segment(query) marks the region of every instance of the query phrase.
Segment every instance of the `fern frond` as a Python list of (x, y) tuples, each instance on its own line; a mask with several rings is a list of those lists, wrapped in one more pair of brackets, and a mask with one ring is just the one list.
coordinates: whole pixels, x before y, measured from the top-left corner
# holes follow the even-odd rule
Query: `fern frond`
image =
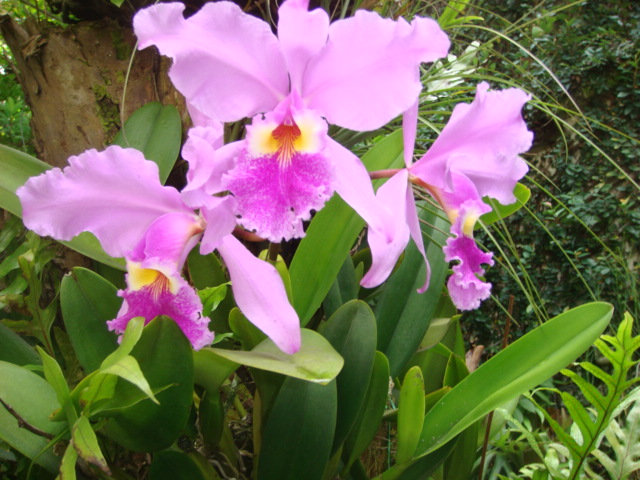
[(631, 409), (626, 417), (626, 421), (622, 425), (614, 419), (610, 423), (604, 434), (615, 455), (613, 459), (608, 455), (599, 449), (594, 450), (592, 453), (605, 468), (609, 474), (611, 480), (625, 480), (629, 478), (633, 472), (640, 470), (640, 401), (636, 400)]
[[(573, 480), (577, 479), (585, 471), (586, 461), (590, 454), (597, 451), (596, 458), (602, 458), (607, 465), (603, 464), (607, 470), (616, 462), (606, 460), (606, 454), (597, 449), (604, 434), (610, 442), (617, 442), (618, 450), (613, 447), (617, 457), (622, 458), (623, 451), (629, 451), (630, 445), (623, 443), (619, 436), (620, 429), (608, 430), (608, 426), (615, 424), (615, 413), (619, 412), (621, 404), (629, 405), (623, 398), (626, 391), (640, 379), (635, 378), (627, 379), (630, 369), (638, 363), (633, 360), (634, 353), (640, 346), (640, 336), (632, 337), (633, 319), (627, 312), (619, 327), (616, 336), (602, 335), (594, 344), (603, 355), (610, 360), (613, 371), (609, 374), (587, 361), (579, 364), (584, 370), (603, 382), (606, 387), (606, 395), (576, 372), (565, 370), (561, 371), (577, 385), (587, 401), (593, 409), (587, 408), (574, 396), (566, 392), (561, 392), (561, 397), (574, 423), (574, 436), (570, 435), (545, 412), (545, 416), (550, 425), (571, 456), (572, 464), (570, 473), (566, 478)], [(635, 458), (632, 453), (627, 463), (635, 465)], [(631, 394), (640, 396), (638, 388)], [(640, 440), (636, 442), (640, 451)], [(637, 414), (640, 418), (640, 406)], [(637, 400), (633, 405), (640, 405)], [(573, 436), (580, 437), (577, 441)], [(629, 477), (615, 477), (620, 479)]]

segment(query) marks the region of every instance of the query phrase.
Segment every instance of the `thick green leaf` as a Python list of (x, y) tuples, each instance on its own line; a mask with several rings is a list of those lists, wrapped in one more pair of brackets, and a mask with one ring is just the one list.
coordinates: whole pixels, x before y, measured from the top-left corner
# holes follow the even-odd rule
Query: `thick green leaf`
[[(155, 404), (149, 399), (141, 401), (130, 407), (109, 413), (112, 417), (104, 427), (104, 432), (114, 440), (128, 449), (136, 451), (156, 451), (166, 448), (174, 442), (184, 427), (188, 417), (192, 401), (194, 378), (192, 346), (175, 322), (167, 317), (158, 317), (147, 325), (131, 353), (137, 360), (144, 376), (153, 390), (171, 386), (156, 394), (159, 404)], [(138, 394), (138, 388), (123, 380), (119, 380), (114, 398), (125, 395), (132, 389)]]
[(359, 286), (355, 268), (351, 257), (349, 254), (344, 262), (323, 302), (323, 308), (325, 317), (330, 317), (343, 305), (349, 301), (357, 298), (358, 294)]
[[(517, 183), (513, 193), (515, 194), (516, 200), (513, 204), (504, 205), (500, 204), (497, 200), (489, 198), (484, 198), (483, 201), (491, 206), (493, 210), (481, 216), (480, 219), (484, 225), (489, 225), (505, 218), (519, 210), (529, 199), (531, 195), (530, 189), (522, 184)], [(481, 229), (483, 224), (477, 223), (474, 229)]]
[(374, 438), (379, 428), (387, 402), (389, 386), (389, 366), (388, 361), (382, 352), (376, 352), (375, 359), (365, 398), (353, 428), (345, 442), (345, 452), (349, 455), (345, 462), (345, 470), (349, 470), (354, 463), (364, 451)]
[(147, 159), (155, 162), (159, 167), (161, 183), (165, 183), (178, 157), (181, 145), (182, 135), (182, 129), (180, 115), (176, 108), (171, 105), (164, 106), (158, 102), (150, 102), (135, 111), (125, 123), (123, 127), (116, 136), (113, 143), (122, 147), (134, 148), (142, 152)]
[[(296, 251), (290, 267), (290, 275), (293, 293), (293, 305), (299, 315), (302, 326), (306, 325), (325, 297), (364, 224), (364, 222), (339, 196), (335, 195), (314, 218)], [(401, 166), (403, 162), (402, 155), (403, 150), (402, 131), (398, 130), (392, 134), (388, 135), (363, 156), (362, 160), (369, 171), (385, 169)], [(381, 183), (377, 180), (374, 184)]]
[(224, 402), (222, 400), (219, 392), (210, 393), (206, 390), (200, 401), (198, 418), (199, 428), (205, 443), (210, 447), (217, 446), (221, 439), (225, 424)]
[(81, 415), (78, 419), (72, 430), (72, 442), (79, 456), (91, 464), (95, 465), (108, 475), (112, 475), (99, 446), (96, 435), (89, 421), (85, 416)]
[(69, 444), (66, 449), (61, 462), (59, 478), (61, 480), (76, 480), (76, 463), (78, 458), (78, 454), (76, 450), (72, 444)]
[(482, 365), (457, 385), (425, 415), (420, 441), (415, 456), (425, 455), (439, 448), (489, 412), (515, 396), (539, 384), (573, 361), (593, 343), (606, 327), (613, 313), (612, 305), (604, 303), (589, 303), (565, 312), (528, 333)]
[(302, 344), (300, 349), (297, 353), (290, 355), (283, 353), (270, 339), (266, 339), (250, 351), (227, 350), (216, 348), (202, 349), (213, 353), (232, 362), (313, 382), (326, 384), (336, 377), (342, 368), (344, 362), (342, 358), (324, 337), (312, 330), (302, 329)]
[(445, 243), (448, 222), (438, 217), (435, 213), (425, 209), (419, 212), (419, 217), (429, 225), (434, 225), (435, 229), (425, 228), (434, 242), (425, 236), (425, 247), (431, 270), (431, 277), (429, 287), (425, 293), (420, 294), (416, 291), (425, 281), (425, 267), (423, 258), (412, 241), (405, 252), (404, 260), (397, 270), (385, 284), (382, 295), (375, 311), (378, 324), (378, 350), (383, 351), (389, 360), (392, 378), (398, 376), (417, 348), (428, 329), (432, 317), (438, 306), (442, 292), (448, 265), (445, 261), (441, 245)]
[(262, 439), (262, 445), (258, 461), (258, 480), (321, 480), (330, 455), (336, 419), (337, 404), (336, 395), (336, 382), (331, 382), (327, 385), (321, 385), (289, 377), (284, 381), (267, 421)]
[(353, 300), (340, 307), (322, 329), (321, 333), (344, 359), (344, 366), (336, 380), (337, 386), (338, 413), (332, 453), (336, 451), (346, 438), (354, 423), (364, 401), (376, 354), (376, 322), (373, 313), (367, 304), (358, 300)]
[(416, 420), (424, 416), (425, 406), (424, 380), (420, 368), (416, 366), (411, 368), (407, 373), (404, 378), (400, 393), (400, 397), (397, 414), (397, 440), (396, 463), (401, 464), (408, 462), (412, 457), (420, 437), (421, 429), (421, 425)]
[(41, 359), (35, 351), (32, 346), (27, 343), (18, 335), (2, 323), (0, 323), (0, 361), (4, 361), (18, 365), (41, 364)]
[(205, 476), (205, 474), (199, 467), (190, 455), (179, 451), (165, 450), (154, 454), (149, 471), (149, 476), (150, 480), (209, 480), (219, 478), (217, 475), (214, 477)]
[(96, 370), (104, 359), (117, 348), (117, 336), (108, 330), (106, 322), (115, 318), (123, 300), (116, 295), (117, 291), (116, 287), (92, 271), (76, 266), (62, 281), (60, 291), (60, 304), (66, 329), (78, 359), (87, 374)]
[[(0, 399), (13, 410), (29, 425), (52, 436), (59, 434), (63, 429), (65, 425), (61, 423), (54, 423), (49, 419), (49, 415), (60, 407), (55, 391), (42, 377), (28, 370), (10, 363), (0, 361)], [(48, 442), (46, 438), (19, 426), (17, 418), (0, 404), (0, 439), (27, 457), (33, 459), (38, 455)], [(51, 472), (56, 472), (61, 460), (49, 450), (38, 456), (37, 463)]]

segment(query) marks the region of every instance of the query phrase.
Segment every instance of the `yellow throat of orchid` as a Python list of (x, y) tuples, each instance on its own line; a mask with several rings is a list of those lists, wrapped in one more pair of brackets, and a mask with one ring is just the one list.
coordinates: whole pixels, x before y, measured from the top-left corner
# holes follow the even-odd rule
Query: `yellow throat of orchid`
[(157, 269), (143, 268), (140, 262), (128, 261), (127, 268), (128, 275), (127, 279), (130, 289), (134, 291), (140, 290), (144, 288), (149, 288), (154, 298), (158, 298), (163, 293), (169, 291), (174, 294), (177, 294), (179, 287), (178, 283), (172, 276)]

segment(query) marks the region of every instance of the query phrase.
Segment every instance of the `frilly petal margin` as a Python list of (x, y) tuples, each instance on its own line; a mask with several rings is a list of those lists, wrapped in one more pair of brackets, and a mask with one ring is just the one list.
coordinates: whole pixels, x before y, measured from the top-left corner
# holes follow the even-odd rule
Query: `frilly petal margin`
[(193, 215), (193, 211), (184, 204), (178, 191), (171, 187), (161, 186), (157, 165), (147, 159), (137, 150), (112, 146), (101, 152), (89, 150), (77, 156), (70, 157), (69, 164), (64, 170), (53, 169), (30, 179), (16, 191), (23, 208), (23, 219), (26, 226), (41, 236), (49, 235), (59, 240), (69, 240), (83, 231), (90, 231), (97, 237), (107, 253), (115, 258), (124, 256), (135, 247), (153, 222), (160, 217), (169, 213)]
[(459, 310), (472, 310), (478, 308), (481, 302), (490, 296), (491, 284), (480, 280), (477, 276), (483, 275), (485, 271), (481, 264), (493, 265), (493, 253), (480, 250), (471, 235), (473, 231), (473, 225), (480, 214), (490, 210), (487, 205), (479, 200), (469, 200), (461, 205), (458, 216), (451, 229), (455, 237), (450, 237), (443, 249), (446, 261), (455, 261), (460, 262), (452, 267), (453, 274), (449, 279), (447, 285), (453, 303)]
[(285, 61), (276, 38), (267, 23), (243, 12), (238, 6), (230, 2), (206, 3), (196, 14), (187, 19), (183, 17), (184, 5), (180, 3), (162, 3), (140, 10), (134, 18), (133, 24), (140, 50), (155, 44), (162, 54), (171, 57), (174, 61), (169, 73), (172, 81), (192, 106), (205, 116), (215, 120), (230, 122), (272, 109), (289, 91), (289, 79), (286, 72)]
[(218, 251), (223, 258), (228, 269), (231, 280), (233, 293), (238, 307), (247, 318), (251, 322), (268, 336), (282, 351), (288, 354), (296, 353), (299, 349), (301, 344), (301, 338), (299, 318), (287, 298), (286, 292), (281, 278), (273, 266), (255, 257), (232, 235), (228, 235), (221, 240)]
[(528, 171), (527, 163), (517, 155), (527, 151), (532, 146), (533, 134), (527, 128), (522, 115), (522, 108), (531, 97), (521, 90), (514, 88), (498, 91), (488, 91), (489, 83), (483, 82), (478, 85), (475, 98), (471, 104), (457, 104), (448, 122), (436, 140), (423, 157), (410, 168), (411, 173), (430, 185), (445, 191), (453, 191), (453, 175), (463, 175), (472, 181), (481, 197), (489, 196), (505, 204), (514, 203), (513, 192), (515, 185)]
[(195, 290), (181, 277), (177, 276), (171, 279), (179, 285), (177, 293), (166, 290), (159, 293), (151, 286), (144, 287), (138, 290), (119, 290), (118, 295), (125, 299), (116, 319), (107, 322), (109, 329), (119, 334), (124, 332), (129, 321), (135, 317), (145, 317), (145, 325), (159, 315), (165, 315), (173, 319), (191, 343), (194, 349), (198, 350), (211, 344), (215, 334), (208, 329), (209, 318), (202, 316), (202, 304)]
[(420, 63), (433, 61), (446, 56), (450, 45), (448, 37), (433, 19), (417, 17), (410, 24), (402, 18), (395, 20), (382, 18), (376, 13), (358, 10), (353, 17), (333, 22), (329, 28), (329, 40), (323, 50), (309, 62), (304, 78), (301, 96), (309, 107), (321, 112), (327, 119), (329, 123), (359, 131), (373, 130), (381, 127), (406, 110), (412, 105), (422, 89), (419, 67)]

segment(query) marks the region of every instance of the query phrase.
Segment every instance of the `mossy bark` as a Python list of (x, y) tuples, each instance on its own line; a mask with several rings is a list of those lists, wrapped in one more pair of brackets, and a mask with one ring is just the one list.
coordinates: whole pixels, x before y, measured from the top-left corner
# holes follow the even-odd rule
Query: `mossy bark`
[(130, 57), (134, 53), (135, 39), (131, 30), (113, 21), (84, 22), (64, 27), (54, 27), (30, 21), (19, 24), (6, 15), (0, 19), (0, 31), (13, 55), (17, 76), (25, 93), (26, 100), (32, 111), (32, 127), (35, 151), (38, 158), (54, 166), (65, 167), (69, 156), (78, 154), (89, 148), (101, 149), (110, 144), (121, 124), (133, 111), (148, 102), (156, 101), (177, 106), (186, 124), (187, 116), (183, 98), (172, 86), (166, 74), (169, 64), (168, 60), (159, 56), (155, 48), (136, 51), (126, 86), (126, 100), (122, 103)]

